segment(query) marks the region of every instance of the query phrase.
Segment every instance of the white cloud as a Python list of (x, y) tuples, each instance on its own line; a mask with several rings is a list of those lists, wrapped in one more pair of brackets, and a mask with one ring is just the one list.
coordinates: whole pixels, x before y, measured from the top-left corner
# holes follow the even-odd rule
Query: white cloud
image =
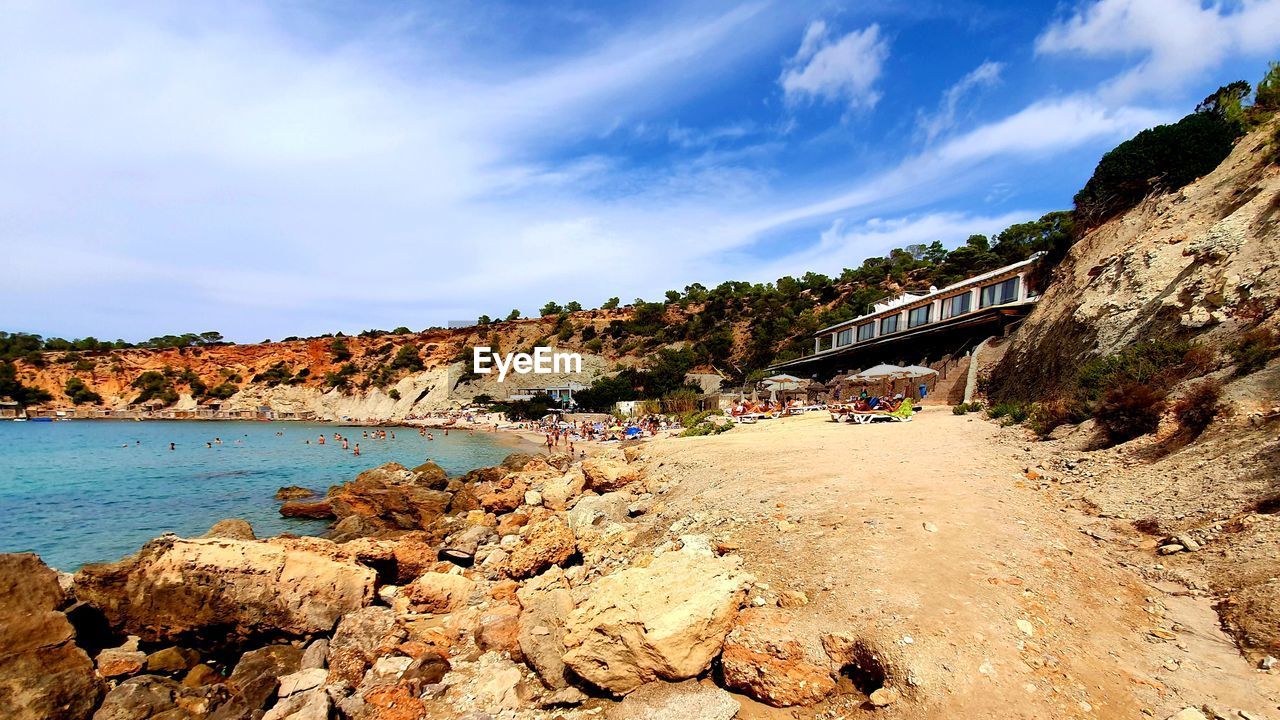
[(750, 269), (748, 277), (773, 280), (784, 275), (796, 276), (808, 271), (832, 274), (849, 267), (857, 267), (865, 257), (887, 254), (890, 250), (914, 244), (928, 244), (938, 240), (948, 247), (953, 247), (972, 234), (995, 234), (1012, 224), (1043, 215), (1042, 210), (1019, 210), (994, 216), (985, 216), (954, 212), (915, 214), (897, 217), (873, 217), (857, 222), (838, 217), (821, 233), (818, 242), (802, 250)]
[(964, 96), (974, 90), (999, 84), (1003, 63), (989, 61), (985, 61), (945, 91), (936, 111), (932, 114), (920, 113), (917, 119), (918, 128), (926, 143), (931, 143), (937, 136), (955, 125), (958, 106)]
[(837, 38), (832, 38), (824, 21), (814, 21), (807, 29), (798, 52), (789, 61), (779, 80), (789, 103), (817, 99), (836, 102), (846, 102), (851, 109), (874, 107), (881, 94), (875, 86), (881, 75), (884, 63), (889, 55), (888, 41), (882, 38), (879, 26), (874, 24), (862, 30), (856, 30)]
[(1082, 5), (1070, 17), (1050, 25), (1035, 42), (1038, 54), (1077, 54), (1100, 58), (1140, 56), (1141, 60), (1102, 87), (1104, 97), (1117, 101), (1148, 94), (1169, 96), (1197, 81), (1231, 55), (1265, 55), (1280, 47), (1280, 0), (1245, 0), (1235, 3), (1188, 0), (1099, 0)]
[(839, 193), (815, 202), (801, 203), (761, 219), (757, 232), (827, 216), (844, 211), (890, 203), (918, 206), (924, 202), (937, 200), (962, 189), (966, 172), (1000, 158), (1030, 160), (1054, 155), (1090, 142), (1130, 136), (1137, 131), (1170, 119), (1166, 113), (1138, 107), (1111, 109), (1090, 96), (1071, 96), (1036, 102), (1011, 115), (983, 125), (906, 159), (890, 170), (870, 176)]

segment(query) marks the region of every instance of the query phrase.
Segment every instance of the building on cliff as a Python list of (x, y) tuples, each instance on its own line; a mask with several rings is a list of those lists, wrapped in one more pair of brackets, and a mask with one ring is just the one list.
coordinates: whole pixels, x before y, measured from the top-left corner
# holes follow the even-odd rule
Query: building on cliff
[(1039, 298), (1039, 293), (1028, 280), (1038, 255), (923, 294), (908, 293), (875, 305), (870, 313), (822, 329), (815, 334), (813, 354), (776, 364), (770, 370), (827, 379), (841, 372), (882, 363), (921, 364), (944, 357), (955, 357), (970, 350), (985, 338), (1006, 333), (1009, 328), (1025, 318)]

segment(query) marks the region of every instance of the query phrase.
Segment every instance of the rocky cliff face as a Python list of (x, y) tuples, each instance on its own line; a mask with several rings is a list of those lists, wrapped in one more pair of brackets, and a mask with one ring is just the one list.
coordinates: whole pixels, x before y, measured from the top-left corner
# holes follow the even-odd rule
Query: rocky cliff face
[[(163, 350), (141, 349), (78, 353), (46, 353), (43, 367), (19, 361), (19, 381), (52, 394), (51, 407), (71, 407), (62, 392), (68, 377), (77, 376), (103, 397), (105, 408), (128, 409), (140, 392), (130, 385), (144, 372), (192, 373), (208, 389), (229, 382), (240, 390), (219, 404), (224, 411), (254, 411), (266, 405), (281, 413), (312, 413), (321, 418), (399, 419), (411, 414), (464, 405), (479, 393), (505, 399), (510, 387), (562, 385), (572, 380), (587, 385), (614, 366), (635, 364), (638, 358), (605, 347), (593, 354), (582, 338), (582, 329), (590, 326), (601, 332), (614, 320), (627, 317), (628, 310), (576, 312), (571, 320), (578, 331), (568, 339), (557, 338), (555, 317), (505, 322), (487, 326), (399, 335), (345, 338), (351, 357), (341, 359), (331, 350), (332, 338)], [(470, 348), (483, 344), (506, 353), (543, 345), (583, 354), (582, 373), (508, 376), (505, 383), (498, 383), (495, 375), (467, 376), (471, 368)], [(188, 412), (204, 405), (188, 380), (176, 376), (172, 384), (180, 399), (168, 409)], [(404, 346), (414, 347), (423, 361), (421, 370), (389, 368), (398, 351)], [(334, 390), (324, 379), (349, 362), (356, 370), (344, 391)], [(283, 383), (278, 380), (280, 368), (293, 377)], [(276, 378), (263, 377), (276, 369)]]
[(1144, 339), (1192, 336), (1220, 350), (1242, 331), (1262, 323), (1273, 323), (1280, 304), (1280, 172), (1272, 145), (1277, 123), (1274, 119), (1242, 138), (1227, 159), (1213, 172), (1177, 192), (1154, 197), (1089, 233), (1073, 247), (1039, 305), (1016, 334), (1001, 366), (992, 374), (993, 396), (1036, 400), (1053, 393), (1090, 357), (1111, 354)]

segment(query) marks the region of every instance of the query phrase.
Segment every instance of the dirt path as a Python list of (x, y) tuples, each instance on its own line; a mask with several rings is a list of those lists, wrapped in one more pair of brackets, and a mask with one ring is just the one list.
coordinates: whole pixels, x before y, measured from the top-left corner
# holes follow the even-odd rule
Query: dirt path
[[(912, 423), (848, 426), (814, 415), (741, 427), (723, 436), (658, 441), (644, 451), (650, 471), (680, 482), (666, 500), (672, 511), (688, 513), (687, 531), (705, 531), (746, 557), (749, 569), (774, 591), (801, 590), (811, 602), (793, 611), (799, 623), (815, 632), (848, 632), (873, 650), (906, 699), (875, 713), (883, 717), (1165, 718), (1186, 706), (1207, 706), (1229, 717), (1276, 717), (1278, 678), (1251, 669), (1217, 628), (1215, 616), (1205, 603), (1150, 585), (1116, 561), (1098, 541), (1080, 531), (1081, 519), (1070, 509), (1053, 507), (1025, 479), (1015, 447), (998, 439), (1000, 429), (988, 422), (939, 408), (920, 413)], [(855, 717), (866, 711), (862, 694), (850, 693), (798, 712), (748, 704), (740, 717)]]

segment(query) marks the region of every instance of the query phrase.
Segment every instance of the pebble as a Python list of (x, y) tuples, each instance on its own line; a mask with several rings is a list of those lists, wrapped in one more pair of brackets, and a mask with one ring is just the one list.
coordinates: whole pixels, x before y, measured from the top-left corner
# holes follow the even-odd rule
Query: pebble
[(1035, 634), (1034, 626), (1028, 620), (1022, 619), (1017, 619), (1016, 624), (1020, 631), (1024, 633), (1026, 636), (1031, 637)]
[(937, 526), (930, 522), (923, 522), (923, 529), (928, 532), (933, 533), (937, 532), (938, 529)]

